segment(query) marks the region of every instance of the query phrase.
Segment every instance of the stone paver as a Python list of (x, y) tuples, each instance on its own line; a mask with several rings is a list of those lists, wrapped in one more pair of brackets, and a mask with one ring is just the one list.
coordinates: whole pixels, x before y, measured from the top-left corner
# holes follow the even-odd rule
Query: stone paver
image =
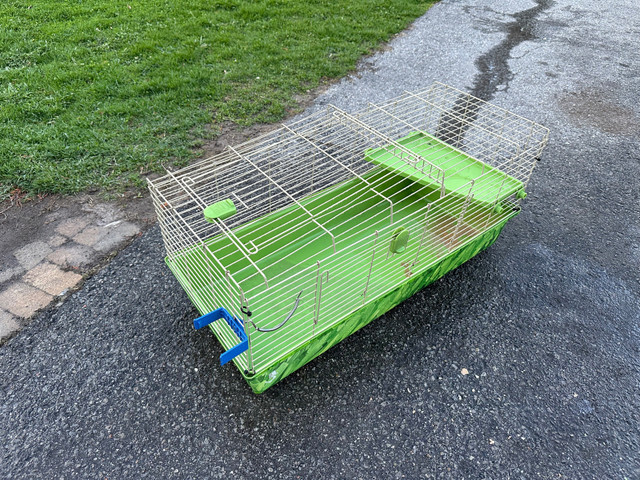
[(0, 265), (0, 339), (7, 338), (29, 322), (22, 321), (32, 316), (40, 309), (57, 300), (56, 297), (78, 285), (89, 268), (97, 264), (100, 259), (125, 243), (127, 239), (141, 232), (139, 226), (124, 220), (123, 211), (114, 205), (90, 203), (81, 207), (86, 214), (53, 212), (44, 217), (42, 226), (36, 234), (29, 237), (29, 243), (15, 248), (11, 253), (16, 259), (10, 257)]
[(42, 241), (36, 241), (31, 243), (30, 243), (19, 249), (14, 252), (15, 257), (23, 268), (27, 270), (31, 269), (43, 260), (48, 255), (52, 252), (51, 247)]
[(38, 288), (51, 295), (58, 295), (66, 290), (75, 286), (82, 278), (82, 276), (73, 272), (66, 272), (62, 270), (56, 265), (49, 263), (43, 263), (30, 270), (23, 278), (24, 281)]
[(66, 245), (57, 249), (48, 256), (47, 260), (61, 266), (66, 267), (78, 268), (90, 265), (95, 260), (96, 253), (92, 248), (79, 244), (72, 244), (70, 245)]
[(61, 235), (55, 235), (51, 237), (50, 237), (48, 241), (47, 242), (49, 246), (54, 247), (58, 247), (65, 243), (68, 239)]
[(74, 241), (81, 244), (92, 247), (108, 233), (107, 229), (101, 227), (93, 226), (89, 226), (73, 237)]
[(0, 270), (0, 283), (2, 283), (14, 277), (23, 272), (24, 272), (24, 269), (20, 267), (15, 267), (11, 268), (7, 268)]
[(90, 223), (90, 219), (86, 217), (73, 217), (75, 218), (70, 218), (63, 221), (56, 227), (56, 232), (60, 234), (70, 238), (79, 233), (83, 229)]
[(14, 316), (10, 314), (10, 313), (0, 309), (0, 341), (2, 341), (20, 329), (20, 326), (17, 322)]
[(34, 314), (37, 310), (48, 305), (53, 298), (53, 296), (39, 289), (21, 282), (16, 282), (0, 293), (0, 307), (19, 317), (27, 318)]
[(122, 222), (113, 226), (105, 228), (106, 234), (92, 246), (95, 249), (102, 252), (106, 252), (112, 249), (128, 238), (138, 234), (140, 231), (139, 227), (129, 222)]

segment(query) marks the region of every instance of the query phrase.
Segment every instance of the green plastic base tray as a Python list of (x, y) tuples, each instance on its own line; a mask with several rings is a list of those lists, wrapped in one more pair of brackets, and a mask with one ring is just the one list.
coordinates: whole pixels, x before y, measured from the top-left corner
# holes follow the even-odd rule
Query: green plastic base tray
[[(263, 327), (271, 327), (279, 323), (290, 307), (261, 309), (261, 304), (269, 303), (269, 297), (291, 296), (291, 303), (300, 290), (306, 292), (288, 326), (287, 335), (279, 351), (262, 350), (260, 338), (254, 338), (253, 354), (256, 361), (256, 374), (248, 375), (243, 365), (235, 359), (235, 363), (255, 392), (260, 393), (305, 364), (335, 344), (484, 249), (494, 242), (507, 220), (518, 213), (513, 211), (494, 214), (494, 226), (477, 236), (478, 230), (460, 231), (453, 248), (432, 248), (429, 255), (421, 255), (421, 263), (408, 276), (405, 262), (415, 254), (419, 236), (415, 230), (404, 252), (385, 259), (386, 246), (378, 248), (382, 253), (374, 266), (374, 271), (386, 262), (393, 262), (395, 274), (376, 284), (376, 274), (372, 276), (366, 303), (360, 307), (362, 288), (371, 260), (371, 242), (357, 242), (357, 236), (345, 243), (339, 239), (350, 234), (336, 226), (343, 223), (346, 216), (357, 217), (362, 210), (370, 220), (370, 228), (356, 233), (362, 238), (370, 238), (377, 228), (391, 238), (403, 224), (409, 224), (415, 211), (422, 209), (427, 202), (438, 198), (439, 193), (400, 177), (393, 176), (387, 180), (387, 191), (397, 190), (397, 200), (393, 226), (389, 226), (389, 212), (374, 194), (362, 191), (362, 205), (345, 212), (332, 212), (332, 218), (326, 224), (337, 232), (337, 253), (333, 254), (331, 239), (316, 227), (307, 226), (291, 233), (281, 241), (290, 248), (276, 250), (287, 259), (279, 261), (271, 256), (268, 263), (262, 260), (273, 251), (262, 249), (254, 257), (255, 263), (265, 271), (271, 281), (269, 289), (261, 288), (262, 280), (225, 236), (217, 236), (207, 242), (213, 252), (236, 264), (235, 276), (246, 292), (257, 291), (253, 318)], [(219, 306), (211, 296), (207, 271), (211, 260), (200, 246), (165, 261), (203, 315)], [(335, 274), (323, 288), (323, 299), (337, 296), (350, 306), (350, 310), (335, 311), (327, 317), (325, 313), (312, 335), (310, 328), (314, 316), (313, 287), (308, 284), (316, 279), (315, 260), (331, 257), (324, 265), (327, 269), (349, 257), (353, 265), (336, 278)], [(242, 226), (234, 232), (244, 242), (255, 240), (257, 245), (264, 235), (274, 234), (274, 218), (279, 218), (284, 225), (299, 217), (302, 226), (305, 214), (294, 205)], [(361, 188), (357, 180), (351, 180), (305, 200), (304, 204), (311, 212), (328, 198), (339, 199), (355, 188)], [(232, 339), (225, 338), (213, 323), (210, 327), (226, 350), (234, 346)], [(448, 234), (428, 232), (426, 236), (432, 246), (446, 240)], [(447, 212), (454, 219), (461, 204), (456, 201)], [(386, 175), (378, 169), (366, 177), (374, 183), (377, 175)], [(381, 204), (378, 211), (370, 208)], [(487, 217), (478, 216), (478, 223)]]
[[(462, 264), (493, 244), (506, 224), (506, 220), (492, 228), (465, 246), (455, 251), (438, 263), (424, 272), (409, 279), (402, 284), (398, 285), (385, 295), (366, 305), (352, 313), (332, 328), (311, 339), (283, 358), (262, 371), (250, 376), (242, 372), (245, 379), (255, 393), (261, 393), (283, 379), (350, 335), (393, 308), (420, 290)], [(512, 216), (516, 216), (517, 212), (513, 212)]]

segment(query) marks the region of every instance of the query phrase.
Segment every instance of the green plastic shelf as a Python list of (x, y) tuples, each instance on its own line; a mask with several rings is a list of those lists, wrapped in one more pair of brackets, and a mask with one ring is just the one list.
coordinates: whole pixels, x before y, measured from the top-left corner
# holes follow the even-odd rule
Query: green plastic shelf
[(511, 176), (493, 167), (458, 150), (435, 138), (420, 132), (414, 132), (396, 142), (401, 145), (415, 155), (417, 162), (413, 165), (399, 158), (400, 153), (395, 146), (391, 145), (365, 151), (366, 160), (396, 174), (420, 183), (439, 188), (442, 180), (442, 174), (436, 169), (429, 170), (430, 164), (439, 168), (444, 172), (444, 188), (446, 194), (456, 192), (465, 196), (469, 193), (470, 181), (475, 180), (472, 190), (475, 202), (486, 204), (494, 204), (523, 189), (523, 183)]

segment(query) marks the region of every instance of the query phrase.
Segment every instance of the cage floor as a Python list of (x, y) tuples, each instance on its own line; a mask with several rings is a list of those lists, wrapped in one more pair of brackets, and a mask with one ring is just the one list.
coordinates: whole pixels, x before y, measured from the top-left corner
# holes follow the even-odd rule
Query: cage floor
[[(424, 209), (440, 195), (431, 185), (421, 185), (377, 167), (366, 176), (393, 204), (393, 225), (390, 206), (371, 190), (364, 188), (360, 180), (354, 179), (323, 191), (301, 202), (307, 210), (313, 213), (318, 224), (310, 220), (309, 214), (295, 204), (248, 223), (233, 231), (244, 245), (254, 242), (259, 251), (249, 257), (267, 277), (268, 286), (255, 268), (226, 236), (219, 236), (206, 241), (209, 247), (242, 287), (252, 313), (251, 319), (259, 328), (268, 329), (279, 325), (293, 310), (298, 296), (298, 305), (290, 319), (282, 328), (272, 332), (251, 331), (253, 365), (256, 372), (262, 371), (314, 336), (338, 323), (345, 316), (434, 264), (471, 238), (477, 236), (489, 222), (493, 225), (510, 214), (491, 214), (491, 208), (481, 202), (474, 204), (475, 213), (471, 222), (456, 222), (463, 202), (457, 201), (432, 209), (428, 216), (434, 220), (424, 227)], [(209, 311), (219, 306), (213, 297), (207, 264), (211, 259), (203, 256), (202, 248), (185, 251), (168, 259), (167, 263), (200, 309)], [(398, 227), (403, 227), (411, 233), (406, 250), (398, 254), (392, 254), (389, 249), (391, 238)], [(227, 349), (233, 346), (233, 337), (218, 336)], [(238, 316), (240, 301), (235, 305), (222, 305)], [(213, 284), (216, 289), (224, 289), (227, 285)], [(420, 248), (419, 262), (415, 262)]]

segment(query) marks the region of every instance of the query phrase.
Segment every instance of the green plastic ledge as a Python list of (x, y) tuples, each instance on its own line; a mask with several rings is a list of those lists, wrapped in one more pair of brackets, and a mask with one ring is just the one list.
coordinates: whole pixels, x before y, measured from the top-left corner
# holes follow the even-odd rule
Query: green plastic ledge
[(221, 201), (220, 201), (206, 207), (203, 212), (205, 218), (207, 222), (212, 223), (216, 219), (223, 220), (234, 215), (237, 211), (235, 205), (231, 199), (226, 199)]

